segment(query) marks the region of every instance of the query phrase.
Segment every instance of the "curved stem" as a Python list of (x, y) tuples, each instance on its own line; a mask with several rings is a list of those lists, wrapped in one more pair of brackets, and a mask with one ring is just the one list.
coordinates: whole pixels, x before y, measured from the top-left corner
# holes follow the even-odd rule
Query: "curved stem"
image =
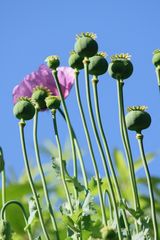
[[(93, 91), (94, 95), (94, 101), (96, 113), (96, 116), (99, 129), (102, 139), (106, 153), (108, 161), (109, 166), (112, 174), (115, 187), (117, 193), (118, 201), (121, 202), (122, 202), (122, 197), (118, 182), (114, 168), (112, 161), (110, 152), (107, 141), (104, 131), (102, 122), (100, 113), (99, 102), (97, 86), (98, 82), (98, 79), (95, 75), (92, 80)], [(125, 225), (126, 228), (129, 235), (130, 235), (130, 231), (129, 226), (127, 219), (126, 213), (124, 209), (122, 209), (122, 213)]]
[[(22, 204), (19, 202), (15, 200), (11, 200), (11, 201), (6, 202), (3, 206), (1, 210), (1, 219), (5, 219), (5, 211), (7, 207), (8, 206), (12, 204), (15, 204), (19, 206), (22, 211), (24, 219), (26, 225), (28, 224), (28, 220), (26, 212)], [(26, 230), (26, 231), (28, 235), (29, 240), (30, 240), (34, 239), (32, 237), (31, 231), (29, 226)]]
[(38, 118), (38, 110), (36, 107), (35, 112), (34, 120), (33, 131), (33, 136), (35, 152), (37, 164), (38, 168), (41, 178), (44, 194), (47, 205), (47, 206), (51, 220), (56, 237), (57, 240), (59, 239), (58, 232), (57, 224), (55, 218), (52, 207), (49, 197), (48, 189), (47, 188), (47, 184), (45, 178), (44, 171), (43, 173), (43, 168), (41, 163), (39, 150), (37, 134)]
[[(63, 108), (67, 124), (70, 138), (72, 151), (73, 158), (74, 178), (78, 179), (78, 177), (77, 163), (75, 147), (74, 145), (72, 133), (70, 120), (66, 105), (64, 99), (61, 89), (58, 78), (57, 74), (57, 70), (53, 70), (53, 72), (52, 70), (53, 76), (55, 80), (56, 86), (58, 90), (61, 100), (61, 101)], [(75, 189), (75, 195), (77, 199), (78, 196), (78, 192), (76, 188)]]
[(61, 145), (58, 132), (56, 117), (56, 112), (54, 111), (53, 110), (52, 115), (54, 128), (55, 136), (58, 148), (59, 156), (60, 164), (60, 168), (61, 176), (62, 180), (66, 195), (67, 199), (70, 209), (71, 214), (73, 214), (73, 208), (71, 200), (69, 191), (67, 185), (66, 181), (65, 180), (65, 175), (63, 161), (62, 156), (62, 152)]
[(122, 235), (121, 230), (118, 213), (118, 209), (117, 205), (113, 188), (112, 183), (110, 178), (110, 174), (108, 168), (104, 153), (99, 136), (96, 126), (96, 125), (93, 112), (91, 101), (91, 96), (90, 92), (89, 79), (88, 68), (89, 60), (87, 59), (85, 59), (84, 62), (85, 77), (86, 83), (86, 92), (88, 108), (89, 113), (92, 126), (97, 143), (102, 160), (103, 164), (103, 165), (108, 182), (111, 196), (112, 198), (113, 205), (115, 213), (116, 223), (117, 221), (117, 227), (119, 239), (122, 239)]
[(31, 189), (34, 197), (37, 208), (39, 218), (40, 222), (45, 238), (45, 239), (50, 240), (49, 236), (46, 229), (42, 213), (40, 204), (38, 198), (38, 197), (35, 186), (34, 185), (34, 181), (33, 181), (29, 165), (27, 154), (25, 140), (24, 135), (24, 131), (25, 123), (22, 119), (19, 123), (19, 127), (21, 143), (23, 155), (25, 166), (27, 173), (28, 178)]
[[(79, 144), (75, 133), (71, 124), (72, 133), (74, 141), (75, 146), (78, 154), (79, 156), (79, 158), (81, 169), (84, 182), (84, 185), (87, 190), (88, 188), (88, 179), (84, 163), (82, 156), (81, 150)], [(65, 116), (62, 110), (61, 109), (60, 107), (58, 110), (65, 121), (66, 121)]]
[(104, 192), (104, 202), (106, 206), (105, 200), (106, 202), (106, 193), (108, 198), (108, 203), (110, 215), (110, 220), (114, 221), (113, 220), (113, 216), (112, 209), (112, 202), (111, 204), (112, 200), (111, 202), (111, 196), (108, 190), (106, 189)]
[(85, 117), (81, 100), (79, 89), (78, 76), (79, 72), (77, 71), (75, 71), (75, 81), (76, 93), (78, 105), (80, 113), (83, 126), (86, 137), (87, 142), (93, 165), (96, 177), (97, 183), (98, 192), (99, 196), (101, 210), (102, 216), (102, 223), (105, 225), (107, 225), (107, 219), (106, 217), (105, 208), (103, 200), (103, 196), (101, 186), (99, 175), (98, 167), (96, 161), (93, 149), (89, 132), (86, 121)]
[(151, 212), (153, 224), (154, 234), (154, 240), (158, 240), (159, 239), (158, 236), (158, 226), (156, 218), (156, 213), (154, 197), (152, 184), (151, 179), (150, 173), (149, 170), (146, 159), (144, 150), (143, 141), (143, 135), (141, 134), (137, 134), (136, 137), (138, 141), (139, 147), (140, 152), (144, 168), (147, 180), (148, 187), (150, 199), (151, 208)]

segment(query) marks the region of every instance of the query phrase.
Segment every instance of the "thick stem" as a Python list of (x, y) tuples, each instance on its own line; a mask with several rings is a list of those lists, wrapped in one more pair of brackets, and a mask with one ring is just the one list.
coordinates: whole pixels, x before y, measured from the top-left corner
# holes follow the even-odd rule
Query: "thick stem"
[(65, 191), (67, 200), (70, 208), (71, 216), (73, 213), (73, 208), (71, 200), (70, 195), (67, 184), (65, 180), (65, 174), (63, 161), (62, 156), (62, 150), (60, 141), (58, 131), (56, 117), (56, 112), (54, 112), (56, 111), (52, 112), (53, 123), (54, 127), (55, 136), (57, 144), (59, 156), (60, 164), (60, 169), (62, 181)]
[(118, 209), (114, 192), (112, 184), (110, 177), (110, 175), (107, 164), (105, 157), (104, 151), (103, 150), (97, 129), (95, 121), (92, 107), (91, 98), (89, 82), (89, 78), (88, 69), (89, 60), (88, 59), (84, 59), (84, 64), (86, 88), (86, 92), (88, 108), (89, 113), (92, 126), (97, 143), (102, 160), (103, 164), (103, 165), (108, 182), (111, 196), (112, 198), (113, 206), (114, 208), (117, 225), (117, 227), (119, 239), (122, 239), (122, 235), (121, 230), (118, 213)]
[[(88, 179), (84, 163), (82, 156), (81, 150), (77, 139), (76, 135), (72, 126), (71, 125), (72, 133), (73, 137), (75, 146), (77, 151), (78, 157), (79, 155), (79, 160), (81, 168), (83, 178), (84, 182), (84, 185), (87, 190), (88, 188)], [(60, 107), (58, 110), (65, 121), (66, 121), (65, 116), (62, 110), (61, 109)]]
[(29, 165), (27, 154), (25, 140), (24, 135), (24, 131), (25, 123), (22, 119), (19, 123), (19, 127), (21, 143), (23, 155), (25, 166), (27, 173), (28, 178), (31, 189), (34, 197), (37, 209), (40, 222), (44, 235), (46, 240), (50, 240), (49, 236), (46, 229), (42, 213), (41, 208), (38, 197), (35, 186), (34, 185), (34, 181), (33, 181)]
[(158, 240), (159, 239), (158, 234), (158, 226), (156, 218), (156, 211), (154, 198), (153, 189), (152, 185), (151, 178), (149, 170), (146, 159), (144, 150), (143, 141), (143, 135), (141, 134), (137, 134), (136, 137), (138, 141), (139, 147), (140, 152), (144, 168), (147, 180), (148, 187), (150, 199), (151, 209), (152, 220), (153, 224), (154, 234), (154, 240)]
[[(78, 179), (77, 161), (76, 156), (76, 152), (74, 143), (73, 138), (71, 126), (71, 124), (67, 108), (65, 102), (61, 89), (58, 78), (57, 74), (57, 70), (53, 70), (53, 72), (52, 70), (53, 76), (55, 80), (56, 86), (58, 90), (61, 100), (62, 105), (64, 112), (69, 133), (71, 145), (73, 158), (73, 164), (74, 178)], [(78, 196), (78, 192), (76, 188), (75, 189), (75, 195), (77, 199)]]
[(38, 143), (37, 131), (38, 123), (38, 110), (36, 107), (35, 112), (34, 120), (33, 131), (33, 137), (35, 152), (37, 164), (41, 179), (44, 193), (45, 198), (47, 205), (47, 206), (51, 220), (54, 231), (55, 231), (56, 239), (59, 240), (58, 230), (56, 221), (53, 210), (52, 205), (49, 198), (49, 194), (48, 192), (47, 185), (43, 169), (40, 158), (39, 148)]
[[(106, 137), (104, 131), (102, 122), (100, 112), (99, 102), (98, 93), (97, 85), (98, 83), (98, 79), (95, 75), (92, 80), (93, 91), (94, 95), (94, 101), (96, 113), (96, 117), (99, 129), (103, 143), (107, 157), (109, 166), (112, 174), (115, 187), (117, 193), (117, 197), (119, 202), (122, 202), (122, 197), (118, 182), (114, 168), (112, 161), (110, 152)], [(129, 225), (127, 219), (126, 213), (125, 210), (122, 209), (122, 213), (125, 225), (126, 228), (129, 235), (130, 235)]]
[(104, 203), (103, 200), (103, 196), (101, 186), (99, 175), (98, 167), (96, 161), (93, 149), (89, 132), (87, 125), (87, 123), (85, 117), (81, 100), (79, 89), (78, 76), (79, 72), (77, 71), (75, 71), (75, 83), (77, 99), (79, 109), (83, 126), (86, 137), (87, 142), (93, 165), (96, 177), (97, 183), (98, 192), (99, 196), (101, 210), (102, 216), (102, 223), (105, 225), (107, 225), (107, 220), (106, 216)]
[(160, 91), (160, 66), (159, 66), (157, 67), (156, 68), (156, 72), (157, 80), (159, 89)]
[[(22, 204), (19, 202), (15, 200), (11, 200), (11, 201), (6, 202), (3, 206), (1, 210), (1, 219), (5, 219), (5, 211), (8, 206), (12, 204), (17, 204), (15, 205), (19, 206), (22, 211), (24, 219), (26, 225), (28, 224), (28, 220), (26, 212)], [(33, 240), (31, 232), (30, 225), (26, 230), (26, 231), (28, 235), (29, 240)]]

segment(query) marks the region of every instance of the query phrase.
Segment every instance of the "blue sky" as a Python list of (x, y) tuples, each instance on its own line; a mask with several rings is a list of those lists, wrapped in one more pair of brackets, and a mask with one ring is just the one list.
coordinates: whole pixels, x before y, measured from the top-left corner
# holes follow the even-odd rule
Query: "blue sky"
[[(134, 65), (134, 72), (130, 79), (126, 80), (124, 91), (125, 101), (125, 106), (140, 105), (148, 105), (148, 110), (152, 117), (152, 124), (150, 128), (144, 132), (145, 136), (144, 141), (146, 152), (159, 151), (160, 147), (160, 109), (159, 105), (160, 97), (158, 91), (155, 71), (151, 61), (153, 49), (160, 48), (159, 14), (160, 4), (158, 0), (147, 1), (109, 0), (102, 0), (98, 1), (84, 0), (79, 1), (29, 0), (25, 1), (19, 0), (0, 0), (0, 27), (1, 31), (0, 38), (1, 79), (0, 98), (0, 144), (3, 148), (6, 161), (6, 167), (12, 166), (18, 174), (23, 167), (23, 162), (20, 145), (18, 126), (18, 121), (14, 117), (12, 113), (12, 90), (14, 86), (22, 80), (25, 75), (37, 69), (47, 56), (53, 54), (59, 55), (61, 60), (61, 65), (68, 65), (68, 59), (69, 53), (73, 48), (76, 33), (89, 31), (96, 33), (100, 51), (105, 51), (108, 55), (108, 60), (112, 54), (124, 52), (132, 54), (132, 61)], [(115, 146), (123, 150), (119, 130), (116, 91), (116, 82), (110, 78), (108, 73), (101, 77), (99, 85), (100, 100), (102, 107), (102, 114), (105, 130), (107, 133), (109, 145), (112, 152)], [(73, 87), (71, 94), (66, 101), (73, 124), (77, 132), (81, 146), (87, 154), (86, 144), (77, 107), (75, 92)], [(40, 123), (39, 142), (42, 144), (46, 138), (53, 138), (52, 131), (52, 123), (48, 112), (43, 112), (40, 117)], [(32, 142), (32, 123), (30, 122), (26, 128), (26, 135), (27, 139), (29, 156), (34, 157)], [(137, 143), (135, 139), (135, 135), (131, 132), (130, 136), (135, 158), (139, 155)], [(150, 166), (152, 174), (159, 174), (159, 158), (158, 156)], [(59, 119), (62, 141), (64, 142), (68, 137), (67, 129), (61, 120)], [(85, 94), (83, 74), (81, 72), (81, 88), (85, 106)], [(87, 162), (90, 168), (90, 163)]]

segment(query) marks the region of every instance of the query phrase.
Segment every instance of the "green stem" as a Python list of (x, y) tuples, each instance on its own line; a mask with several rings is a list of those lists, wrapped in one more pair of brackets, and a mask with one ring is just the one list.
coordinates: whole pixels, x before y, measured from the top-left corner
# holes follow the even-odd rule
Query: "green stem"
[[(129, 170), (129, 174), (131, 183), (131, 187), (133, 196), (134, 206), (134, 207), (137, 212), (140, 208), (140, 204), (138, 194), (138, 189), (137, 189), (135, 173), (134, 168), (134, 164), (131, 149), (128, 134), (126, 126), (124, 108), (123, 91), (123, 87), (124, 83), (123, 80), (117, 80), (117, 90), (118, 100), (119, 116), (119, 120), (120, 126), (121, 136), (125, 151), (126, 157), (128, 161)], [(136, 221), (135, 222), (136, 231), (138, 232), (138, 225)]]
[(97, 129), (94, 117), (91, 100), (90, 88), (89, 84), (89, 80), (88, 67), (89, 61), (88, 59), (84, 59), (84, 68), (85, 72), (86, 88), (86, 92), (88, 108), (89, 113), (92, 126), (97, 143), (102, 160), (103, 164), (103, 165), (108, 182), (111, 196), (112, 198), (113, 205), (115, 213), (115, 215), (117, 223), (117, 227), (119, 239), (122, 239), (122, 235), (121, 230), (118, 213), (118, 209), (114, 192), (111, 180), (109, 171), (105, 157), (105, 156), (101, 143)]
[[(11, 200), (11, 201), (6, 202), (3, 206), (1, 210), (1, 219), (5, 219), (5, 211), (7, 207), (8, 206), (12, 204), (15, 204), (19, 206), (22, 211), (24, 219), (26, 225), (28, 224), (28, 220), (26, 212), (22, 204), (19, 202), (15, 200)], [(26, 230), (26, 231), (28, 235), (29, 240), (32, 240), (33, 239), (32, 236), (30, 227), (29, 226)]]
[(70, 209), (71, 215), (73, 214), (73, 208), (71, 200), (69, 191), (67, 185), (66, 181), (65, 180), (65, 174), (63, 162), (62, 156), (62, 152), (61, 145), (58, 132), (56, 117), (56, 112), (54, 111), (53, 110), (52, 115), (54, 128), (55, 136), (58, 148), (59, 156), (60, 164), (60, 168), (61, 176), (63, 184), (65, 190), (66, 196)]
[(56, 239), (58, 240), (59, 238), (57, 225), (53, 211), (53, 210), (49, 197), (48, 189), (47, 188), (47, 184), (45, 178), (44, 171), (43, 173), (43, 168), (41, 163), (39, 150), (38, 141), (37, 133), (38, 121), (38, 110), (36, 107), (35, 112), (34, 120), (33, 131), (33, 136), (34, 144), (36, 159), (38, 167), (38, 168), (41, 178), (44, 194), (46, 200), (47, 206), (51, 220), (53, 226), (54, 232), (55, 230)]
[(113, 217), (112, 208), (112, 202), (111, 204), (112, 200), (111, 202), (111, 196), (108, 190), (106, 189), (104, 192), (104, 202), (106, 206), (107, 204), (105, 203), (106, 199), (106, 195), (107, 193), (108, 201), (108, 205), (110, 214), (110, 220), (113, 221)]
[[(5, 168), (5, 164), (3, 155), (3, 151), (1, 147), (0, 148), (0, 160), (1, 164), (0, 162), (1, 166), (1, 179), (2, 193), (2, 206), (5, 204), (6, 200), (6, 183)], [(6, 216), (5, 217), (6, 219)]]
[[(75, 133), (72, 126), (71, 125), (72, 133), (73, 137), (75, 146), (78, 154), (81, 168), (83, 179), (84, 181), (84, 185), (87, 190), (88, 188), (88, 179), (84, 163), (82, 156), (82, 155), (78, 141)], [(66, 122), (65, 116), (62, 110), (59, 108), (58, 111), (59, 111), (61, 115), (64, 119)]]
[(45, 239), (49, 240), (50, 239), (46, 229), (42, 213), (40, 204), (38, 198), (38, 197), (35, 186), (34, 185), (34, 181), (33, 181), (29, 165), (27, 154), (25, 141), (24, 134), (24, 129), (25, 125), (26, 125), (24, 120), (21, 120), (19, 123), (20, 136), (22, 149), (23, 155), (25, 166), (27, 173), (28, 178), (31, 189), (36, 203), (38, 214), (40, 222), (45, 238)]
[[(52, 70), (53, 76), (55, 80), (56, 86), (58, 90), (61, 100), (61, 101), (63, 108), (66, 120), (66, 121), (68, 128), (71, 144), (73, 159), (73, 164), (74, 178), (77, 179), (78, 179), (77, 161), (76, 156), (76, 152), (74, 143), (73, 138), (71, 126), (71, 124), (67, 108), (65, 102), (61, 89), (58, 78), (57, 74), (57, 70), (53, 70), (53, 72)], [(78, 196), (78, 192), (76, 188), (75, 189), (75, 195), (77, 199)]]
[(144, 150), (143, 141), (143, 135), (139, 133), (137, 133), (136, 137), (138, 141), (139, 147), (140, 152), (144, 168), (147, 180), (148, 187), (150, 199), (151, 208), (151, 212), (153, 224), (154, 234), (154, 240), (158, 240), (159, 239), (158, 234), (158, 226), (156, 218), (156, 211), (154, 198), (153, 189), (152, 185), (151, 178), (149, 170), (146, 159)]
[(76, 93), (78, 105), (80, 113), (83, 126), (86, 137), (87, 142), (88, 146), (92, 161), (96, 177), (97, 183), (98, 192), (99, 196), (101, 210), (102, 216), (102, 223), (105, 225), (107, 225), (107, 220), (106, 216), (104, 203), (103, 200), (103, 196), (101, 186), (99, 175), (98, 167), (96, 161), (93, 149), (89, 132), (86, 121), (85, 117), (81, 100), (79, 89), (78, 77), (79, 71), (76, 71), (75, 69), (75, 81)]
[[(116, 190), (119, 203), (120, 202), (122, 202), (122, 197), (118, 182), (114, 168), (112, 161), (110, 152), (106, 137), (104, 131), (102, 122), (100, 112), (99, 104), (98, 93), (97, 87), (98, 81), (98, 79), (95, 75), (92, 80), (93, 91), (94, 95), (94, 101), (96, 113), (96, 116), (99, 129), (102, 139), (106, 153), (108, 161), (108, 162), (111, 172)], [(130, 231), (129, 226), (127, 219), (126, 213), (124, 209), (122, 209), (122, 213), (125, 225), (126, 228), (129, 235), (130, 235)]]

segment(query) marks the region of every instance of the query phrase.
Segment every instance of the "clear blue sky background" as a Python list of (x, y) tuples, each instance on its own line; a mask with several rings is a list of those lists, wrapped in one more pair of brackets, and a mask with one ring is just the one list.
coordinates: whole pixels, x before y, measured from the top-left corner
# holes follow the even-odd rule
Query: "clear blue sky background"
[[(131, 54), (134, 67), (134, 74), (126, 82), (124, 91), (125, 99), (125, 106), (136, 105), (147, 105), (149, 111), (152, 116), (152, 124), (150, 128), (145, 131), (145, 138), (144, 140), (146, 152), (159, 151), (160, 147), (160, 97), (158, 91), (155, 71), (151, 61), (153, 49), (160, 48), (160, 22), (159, 18), (160, 0), (147, 1), (143, 0), (139, 1), (117, 0), (86, 0), (76, 1), (70, 0), (66, 1), (42, 0), (0, 0), (0, 59), (1, 63), (0, 111), (0, 144), (3, 148), (6, 161), (6, 167), (13, 166), (17, 174), (23, 169), (23, 162), (19, 139), (18, 122), (14, 117), (12, 113), (12, 90), (14, 86), (22, 80), (25, 75), (37, 69), (47, 56), (53, 54), (59, 55), (61, 59), (61, 65), (67, 65), (69, 53), (73, 48), (76, 34), (82, 32), (94, 32), (98, 35), (99, 50), (107, 52), (108, 56), (116, 53), (127, 52)], [(123, 150), (119, 130), (116, 91), (116, 82), (110, 78), (107, 72), (105, 76), (101, 77), (99, 84), (100, 99), (102, 107), (102, 116), (111, 151), (116, 147)], [(66, 101), (71, 117), (82, 147), (87, 155), (87, 149), (76, 101), (75, 92), (73, 87), (71, 94)], [(39, 136), (41, 145), (46, 138), (53, 138), (52, 131), (52, 123), (48, 112), (43, 112), (40, 117), (40, 131)], [(29, 156), (34, 157), (32, 142), (32, 123), (29, 123), (26, 129)], [(134, 150), (134, 158), (137, 158), (139, 154), (135, 134), (130, 133), (131, 143)], [(152, 174), (159, 174), (159, 170), (160, 160), (158, 156), (150, 166)], [(64, 142), (68, 137), (67, 129), (60, 119), (61, 136)], [(85, 103), (85, 94), (83, 72), (81, 75), (81, 86), (83, 98)], [(85, 156), (89, 170), (91, 165), (87, 157)]]

